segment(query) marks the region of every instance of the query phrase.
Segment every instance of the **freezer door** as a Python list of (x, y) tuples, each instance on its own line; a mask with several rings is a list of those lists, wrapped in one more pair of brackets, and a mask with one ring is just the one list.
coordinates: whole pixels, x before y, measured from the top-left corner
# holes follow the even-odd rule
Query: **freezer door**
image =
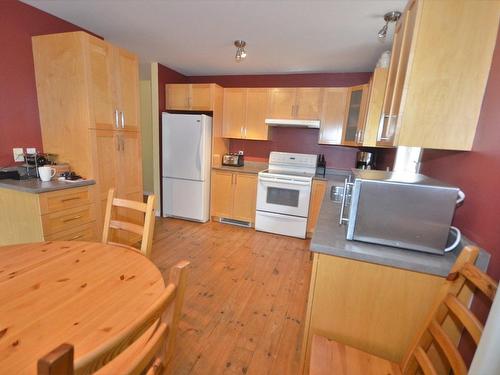
[(163, 181), (163, 217), (174, 217), (203, 222), (209, 221), (209, 181), (196, 181), (180, 179), (164, 178)]
[(173, 114), (163, 112), (162, 121), (162, 176), (166, 177), (201, 181), (206, 180), (208, 175), (210, 166), (211, 126), (211, 118), (205, 115)]

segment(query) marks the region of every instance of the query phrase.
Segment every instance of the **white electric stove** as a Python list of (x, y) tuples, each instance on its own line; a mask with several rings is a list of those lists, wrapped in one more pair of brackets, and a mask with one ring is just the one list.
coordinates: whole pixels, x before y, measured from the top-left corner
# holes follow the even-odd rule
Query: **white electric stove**
[(317, 162), (317, 155), (279, 152), (270, 152), (269, 169), (258, 174), (257, 205), (255, 228), (256, 230), (302, 238), (306, 238), (307, 221), (313, 176), (315, 175)]

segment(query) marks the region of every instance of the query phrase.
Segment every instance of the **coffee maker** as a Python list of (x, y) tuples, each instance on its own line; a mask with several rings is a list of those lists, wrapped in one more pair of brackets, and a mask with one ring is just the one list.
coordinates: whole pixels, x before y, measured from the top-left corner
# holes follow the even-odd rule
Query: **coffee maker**
[(375, 169), (375, 154), (370, 152), (362, 151), (358, 151), (356, 155), (356, 168), (359, 169)]

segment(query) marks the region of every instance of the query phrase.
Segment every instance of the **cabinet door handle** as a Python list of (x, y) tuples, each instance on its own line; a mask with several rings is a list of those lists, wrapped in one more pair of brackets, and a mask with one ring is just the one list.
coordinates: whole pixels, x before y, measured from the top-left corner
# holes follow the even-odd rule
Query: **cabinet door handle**
[(245, 126), (244, 131), (244, 136), (246, 139), (247, 135), (247, 129)]
[(243, 127), (242, 125), (240, 128), (240, 137), (243, 138), (244, 138)]
[(116, 108), (115, 110), (115, 127), (118, 128), (119, 128), (119, 112)]
[(83, 237), (85, 235), (81, 234), (76, 236), (75, 236), (69, 239), (69, 241), (72, 241)]
[(66, 202), (74, 200), (78, 200), (82, 198), (80, 197), (71, 197), (73, 198), (69, 198), (61, 199), (61, 202)]
[(64, 219), (61, 221), (65, 223), (68, 222), (79, 219), (83, 216), (80, 215), (78, 215), (71, 218), (65, 219)]
[(122, 151), (125, 151), (125, 145), (123, 136), (121, 137)]
[(121, 124), (122, 130), (125, 126), (125, 118), (123, 110), (121, 113)]

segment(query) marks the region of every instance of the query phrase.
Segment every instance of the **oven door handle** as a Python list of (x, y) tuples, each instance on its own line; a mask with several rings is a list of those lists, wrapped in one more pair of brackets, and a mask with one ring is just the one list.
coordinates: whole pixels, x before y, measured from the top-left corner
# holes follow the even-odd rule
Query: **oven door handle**
[(293, 180), (279, 179), (274, 179), (262, 177), (259, 177), (259, 181), (266, 182), (282, 183), (285, 184), (303, 186), (309, 186), (311, 182)]

